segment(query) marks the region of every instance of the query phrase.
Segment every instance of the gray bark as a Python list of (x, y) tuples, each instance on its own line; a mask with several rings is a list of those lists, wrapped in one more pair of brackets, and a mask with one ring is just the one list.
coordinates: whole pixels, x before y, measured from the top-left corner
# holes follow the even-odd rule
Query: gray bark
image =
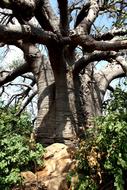
[[(102, 98), (101, 93), (93, 76), (91, 68), (87, 68), (83, 75), (78, 75), (73, 73), (71, 69), (66, 68), (66, 62), (63, 55), (63, 51), (58, 49), (54, 51), (49, 48), (49, 55), (51, 64), (47, 61), (42, 67), (37, 81), (38, 87), (38, 93), (39, 97), (38, 106), (38, 115), (35, 130), (37, 140), (43, 144), (47, 145), (56, 142), (62, 142), (66, 144), (73, 144), (77, 143), (79, 137), (85, 132), (85, 128), (90, 124), (90, 118), (97, 115), (101, 115), (101, 108)], [(52, 64), (53, 69), (50, 68)], [(55, 70), (54, 67), (54, 62), (55, 64)]]
[[(47, 68), (47, 70), (45, 73), (45, 68), (43, 68), (38, 79), (38, 85), (39, 99), (37, 125), (36, 131), (38, 140), (45, 144), (50, 144), (54, 142), (62, 142), (69, 143), (66, 141), (70, 141), (74, 140), (76, 131), (77, 130), (73, 128), (77, 126), (75, 119), (76, 119), (75, 115), (76, 113), (74, 105), (74, 95), (73, 90), (74, 92), (73, 83), (73, 78), (70, 74), (66, 72), (66, 63), (63, 56), (63, 52), (57, 49), (58, 53), (57, 54), (49, 48), (49, 53), (51, 64), (52, 64), (52, 68), (54, 68), (54, 62), (55, 64), (55, 69), (53, 70), (52, 71), (51, 66), (46, 64)], [(57, 64), (57, 68), (56, 70), (56, 66)], [(55, 84), (54, 82), (55, 79)], [(72, 112), (73, 109), (73, 114)]]

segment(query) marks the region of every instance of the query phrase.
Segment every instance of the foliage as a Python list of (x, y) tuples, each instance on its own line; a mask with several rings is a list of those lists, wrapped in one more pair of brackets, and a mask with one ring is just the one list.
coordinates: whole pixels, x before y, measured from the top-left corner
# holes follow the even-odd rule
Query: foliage
[(106, 115), (99, 117), (95, 119), (95, 123), (96, 127), (94, 128), (88, 129), (85, 135), (85, 139), (82, 139), (80, 143), (79, 150), (76, 156), (77, 162), (77, 166), (75, 175), (77, 175), (78, 179), (75, 186), (75, 189), (80, 190), (87, 189), (92, 190), (101, 189), (106, 190), (110, 189), (123, 190), (127, 184), (126, 185), (127, 175), (127, 101), (126, 103), (127, 96), (127, 92), (125, 92), (118, 86), (111, 97), (111, 100), (107, 102), (106, 109)]
[(30, 139), (30, 135), (32, 130), (30, 119), (28, 114), (24, 113), (19, 117), (15, 115), (16, 111), (16, 107), (12, 107), (8, 109), (1, 107), (0, 110), (0, 116), (1, 114), (0, 121), (0, 151), (1, 149), (0, 156), (0, 189), (2, 190), (6, 190), (10, 189), (12, 185), (16, 184), (21, 183), (22, 179), (20, 175), (21, 171), (34, 169), (36, 165), (40, 165), (44, 162), (42, 162), (42, 158), (44, 150), (42, 146), (41, 145), (37, 143), (37, 145), (33, 140), (31, 143)]

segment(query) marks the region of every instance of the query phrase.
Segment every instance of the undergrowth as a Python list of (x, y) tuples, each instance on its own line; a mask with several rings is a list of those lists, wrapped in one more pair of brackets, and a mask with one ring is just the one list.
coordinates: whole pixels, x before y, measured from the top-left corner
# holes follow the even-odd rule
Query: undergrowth
[(71, 183), (72, 189), (79, 190), (118, 190), (122, 190), (126, 189), (127, 185), (127, 92), (122, 91), (118, 86), (111, 97), (111, 100), (106, 103), (105, 113), (104, 116), (99, 117), (94, 120), (95, 127), (88, 129), (85, 134), (85, 138), (81, 139), (79, 147), (79, 150), (76, 155), (77, 164), (76, 169), (67, 176)]
[(16, 184), (21, 184), (22, 182), (21, 172), (27, 170), (31, 170), (33, 171), (37, 165), (42, 165), (43, 163), (43, 159), (42, 159), (44, 151), (43, 146), (38, 143), (36, 143), (30, 139), (30, 135), (32, 131), (32, 127), (30, 119), (28, 113), (22, 113), (20, 117), (15, 114), (17, 110), (13, 107), (7, 109), (1, 106), (0, 109), (0, 190), (10, 190), (13, 185)]

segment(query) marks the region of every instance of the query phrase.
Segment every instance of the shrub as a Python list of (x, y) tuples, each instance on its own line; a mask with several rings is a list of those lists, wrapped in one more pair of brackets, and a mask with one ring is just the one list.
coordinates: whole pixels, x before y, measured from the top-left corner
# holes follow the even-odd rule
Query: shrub
[(94, 190), (99, 189), (104, 190), (113, 189), (120, 190), (124, 190), (126, 186), (127, 174), (127, 105), (126, 103), (127, 93), (122, 91), (118, 86), (115, 91), (112, 95), (112, 99), (107, 102), (106, 109), (106, 115), (99, 117), (95, 119), (95, 123), (96, 127), (87, 130), (85, 134), (85, 138), (81, 140), (79, 147), (79, 151), (78, 151), (76, 156), (77, 162), (77, 167), (75, 173), (78, 177), (76, 184), (74, 189), (81, 190), (85, 189)]
[(16, 111), (15, 107), (12, 107), (8, 109), (1, 107), (0, 110), (0, 151), (1, 149), (0, 156), (0, 189), (2, 190), (6, 190), (11, 189), (12, 185), (21, 183), (22, 179), (20, 175), (21, 171), (34, 169), (33, 166), (36, 167), (36, 165), (40, 165), (44, 162), (42, 162), (42, 158), (44, 151), (43, 147), (39, 144), (34, 142), (35, 141), (30, 142), (30, 136), (32, 129), (32, 128), (29, 115), (26, 113), (24, 113), (19, 117), (15, 115)]

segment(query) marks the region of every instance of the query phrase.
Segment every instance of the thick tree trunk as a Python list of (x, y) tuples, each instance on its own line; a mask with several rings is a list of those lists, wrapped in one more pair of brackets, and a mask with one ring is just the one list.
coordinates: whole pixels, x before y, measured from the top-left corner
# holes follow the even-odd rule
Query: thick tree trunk
[(84, 102), (84, 107), (86, 115), (87, 121), (86, 119), (86, 124), (89, 125), (90, 125), (91, 122), (90, 121), (92, 118), (98, 116), (102, 114), (102, 104), (104, 96), (104, 94), (102, 94), (98, 81), (100, 82), (96, 76), (92, 67), (92, 63), (87, 66), (84, 73), (81, 78), (82, 78), (82, 82), (81, 80), (82, 85)]
[(35, 130), (37, 137), (37, 141), (38, 141), (46, 145), (51, 144), (55, 142), (61, 142), (67, 144), (77, 143), (78, 137), (83, 134), (84, 129), (88, 125), (88, 121), (90, 117), (100, 114), (101, 112), (100, 94), (99, 89), (95, 88), (95, 82), (93, 82), (91, 78), (88, 74), (88, 72), (86, 72), (81, 76), (73, 74), (72, 70), (66, 68), (66, 63), (63, 54), (62, 50), (57, 50), (57, 53), (52, 50), (49, 52), (50, 60), (53, 70), (53, 72), (48, 62), (44, 65), (39, 74), (38, 81), (37, 80), (38, 86), (38, 92), (39, 96), (38, 107), (38, 111), (37, 124)]

